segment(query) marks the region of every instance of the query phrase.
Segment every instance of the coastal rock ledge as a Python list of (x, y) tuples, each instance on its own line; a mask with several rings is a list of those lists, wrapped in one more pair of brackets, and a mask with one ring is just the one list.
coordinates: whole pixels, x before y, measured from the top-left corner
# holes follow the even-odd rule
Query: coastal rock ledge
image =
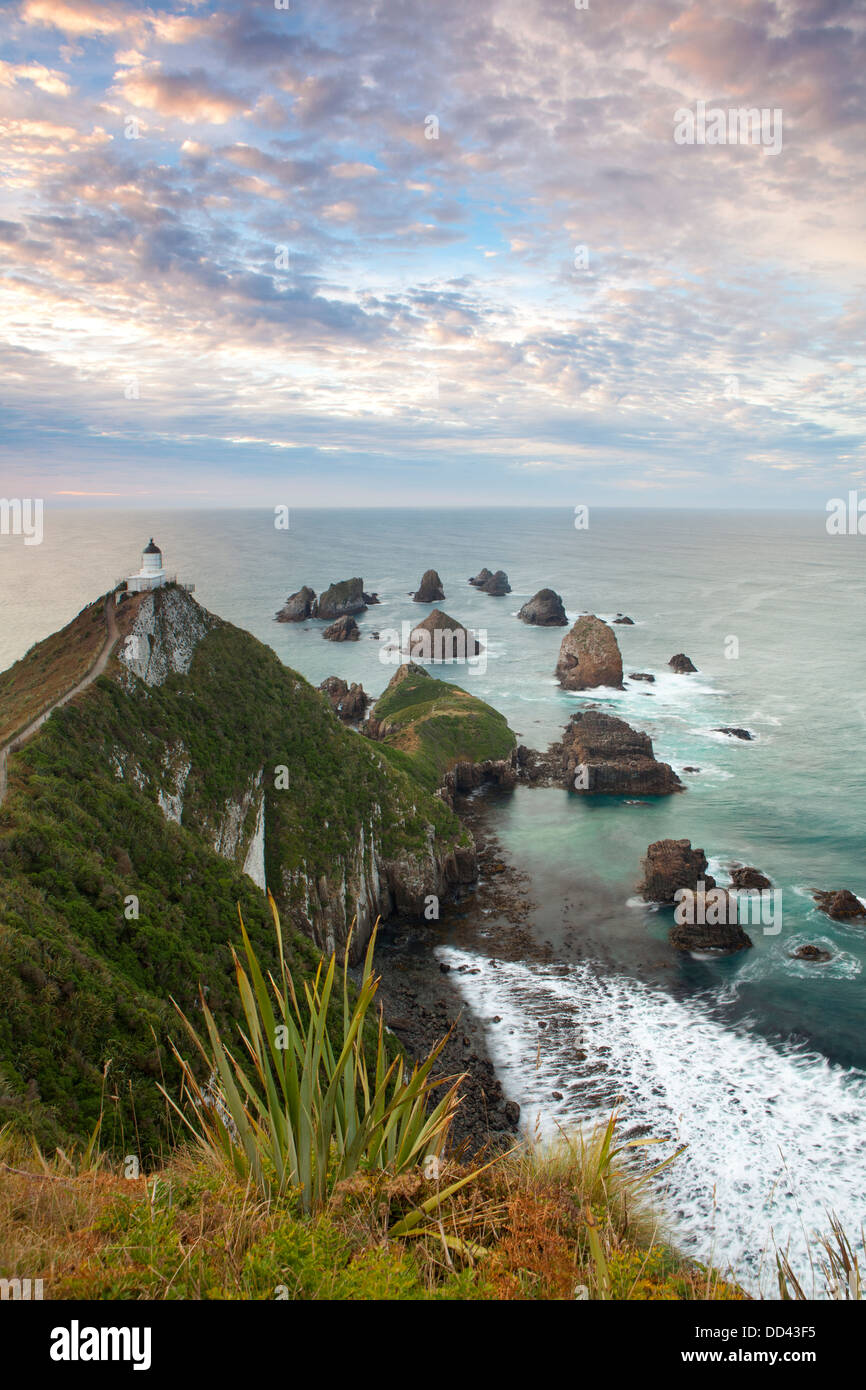
[(558, 764), (559, 778), (569, 790), (584, 794), (602, 794), (635, 796), (666, 795), (684, 790), (683, 784), (669, 765), (656, 759), (650, 735), (633, 728), (623, 720), (594, 709), (575, 713), (566, 727), (561, 743), (550, 750), (551, 761)]
[(623, 689), (623, 672), (622, 659), (615, 635), (607, 624), (594, 615), (580, 616), (562, 641), (555, 674), (565, 690), (579, 690), (604, 686)]

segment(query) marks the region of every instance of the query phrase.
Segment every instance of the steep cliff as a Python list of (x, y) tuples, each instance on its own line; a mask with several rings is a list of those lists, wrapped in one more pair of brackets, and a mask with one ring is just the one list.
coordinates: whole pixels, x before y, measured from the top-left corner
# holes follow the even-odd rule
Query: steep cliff
[[(333, 716), (328, 700), (254, 638), (208, 613), (184, 590), (169, 588), (123, 601), (117, 613), (121, 639), (103, 677), (56, 712), (8, 764), (8, 792), (0, 810), (0, 985), (5, 1007), (0, 1024), (0, 1114), (28, 1112), (41, 1135), (86, 1131), (98, 1114), (104, 1064), (111, 1058), (109, 1091), (126, 1126), (135, 1100), (138, 1126), (156, 1143), (161, 1127), (152, 1079), (171, 1064), (165, 1044), (171, 1018), (170, 997), (194, 1012), (199, 979), (209, 981), (209, 1004), (232, 1009), (230, 953), (238, 902), (265, 956), (270, 948), (264, 885), (274, 893), (302, 964), (316, 946), (340, 948), (355, 917), (354, 953), (359, 954), (377, 915), (402, 910), (422, 916), (426, 896), (443, 894), (475, 877), (474, 843), (445, 803)], [(20, 665), (13, 688), (23, 689), (41, 660), (39, 646)]]

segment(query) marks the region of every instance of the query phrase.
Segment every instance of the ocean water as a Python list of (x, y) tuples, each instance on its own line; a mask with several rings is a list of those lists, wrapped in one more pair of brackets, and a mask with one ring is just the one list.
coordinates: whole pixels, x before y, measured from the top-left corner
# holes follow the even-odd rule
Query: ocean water
[[(453, 963), (476, 962), (482, 974), (456, 973), (469, 1004), (488, 1019), (491, 1052), (529, 1127), (566, 1124), (620, 1102), (624, 1125), (690, 1144), (687, 1153), (667, 1171), (665, 1200), (685, 1242), (697, 1252), (748, 1265), (755, 1285), (761, 1281), (760, 1254), (772, 1235), (803, 1261), (811, 1229), (827, 1227), (827, 1210), (835, 1210), (855, 1233), (866, 1216), (866, 928), (832, 923), (811, 902), (814, 889), (847, 887), (866, 900), (864, 747), (866, 710), (863, 537), (828, 536), (824, 514), (593, 510), (585, 531), (563, 510), (296, 511), (286, 532), (264, 511), (163, 512), (48, 511), (42, 546), (0, 537), (0, 667), (4, 667), (138, 564), (138, 553), (151, 533), (202, 604), (258, 636), (314, 683), (336, 673), (378, 695), (392, 674), (382, 635), (428, 611), (410, 600), (424, 569), (434, 566), (444, 581), (444, 611), (486, 635), (486, 670), (443, 672), (500, 709), (526, 744), (545, 748), (575, 709), (594, 701), (646, 730), (689, 787), (682, 795), (645, 802), (571, 797), (561, 791), (521, 788), (492, 807), (498, 835), (530, 878), (532, 948), (518, 956), (510, 927), (493, 921), (467, 938), (457, 922), (442, 927), (436, 948)], [(671, 916), (636, 902), (635, 889), (647, 843), (666, 836), (685, 837), (704, 848), (718, 876), (731, 860), (759, 866), (782, 892), (782, 931), (750, 930), (755, 949), (721, 961), (680, 956), (666, 945)], [(565, 694), (552, 676), (563, 629), (529, 629), (513, 616), (527, 598), (546, 585), (562, 593), (568, 613), (629, 614), (636, 625), (615, 627), (626, 670), (654, 673), (655, 685), (626, 681), (627, 690)], [(324, 643), (320, 624), (278, 625), (272, 615), (304, 582), (317, 589), (356, 574), (383, 600), (361, 617), (359, 643)], [(508, 571), (513, 593), (498, 600), (476, 592), (465, 580), (484, 566)], [(804, 942), (824, 943), (835, 955), (826, 966), (794, 962), (790, 952)], [(699, 667), (696, 675), (671, 674), (667, 659), (681, 650)], [(718, 725), (746, 726), (755, 736), (748, 744), (714, 731)]]

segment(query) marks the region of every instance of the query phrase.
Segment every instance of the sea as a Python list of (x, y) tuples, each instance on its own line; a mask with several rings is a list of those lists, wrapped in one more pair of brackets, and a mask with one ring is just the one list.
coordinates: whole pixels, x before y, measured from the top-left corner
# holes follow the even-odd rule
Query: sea
[[(0, 668), (4, 668), (137, 567), (150, 535), (205, 608), (250, 631), (315, 684), (335, 673), (377, 695), (394, 673), (394, 635), (427, 611), (410, 598), (427, 567), (439, 571), (447, 598), (438, 606), (482, 637), (486, 659), (476, 667), (441, 671), (501, 711), (524, 744), (541, 749), (558, 737), (572, 712), (594, 703), (650, 733), (657, 756), (673, 765), (688, 789), (662, 799), (591, 798), (524, 786), (489, 801), (492, 825), (509, 859), (526, 873), (532, 910), (517, 950), (514, 928), (493, 918), (470, 929), (460, 915), (430, 926), (432, 948), (485, 1028), (488, 1050), (528, 1132), (551, 1133), (619, 1111), (622, 1133), (663, 1139), (654, 1156), (687, 1146), (659, 1180), (658, 1201), (680, 1246), (700, 1258), (732, 1266), (754, 1291), (775, 1294), (774, 1249), (787, 1250), (808, 1288), (814, 1237), (835, 1215), (858, 1241), (866, 1212), (866, 925), (835, 923), (814, 906), (815, 890), (848, 888), (866, 902), (866, 624), (864, 620), (864, 536), (828, 534), (825, 513), (545, 508), (405, 510), (365, 510), (164, 510), (47, 509), (41, 545), (0, 536)], [(647, 844), (670, 836), (703, 847), (720, 882), (732, 862), (758, 866), (781, 892), (781, 922), (748, 928), (754, 948), (724, 959), (682, 955), (667, 944), (672, 913), (643, 904), (635, 893)], [(563, 629), (535, 629), (516, 620), (518, 607), (544, 586), (561, 593), (569, 617), (628, 615), (634, 624), (614, 627), (623, 654), (626, 689), (565, 694), (553, 676)], [(338, 645), (321, 640), (322, 624), (280, 625), (273, 617), (290, 593), (357, 575), (381, 600), (360, 617), (361, 640)], [(466, 582), (483, 567), (507, 571), (511, 593), (489, 598)], [(832, 953), (824, 965), (794, 960), (793, 950), (808, 942)], [(698, 672), (678, 676), (667, 662), (682, 651)], [(747, 742), (718, 731), (741, 726), (754, 736)], [(630, 680), (629, 672), (651, 673), (654, 683)]]

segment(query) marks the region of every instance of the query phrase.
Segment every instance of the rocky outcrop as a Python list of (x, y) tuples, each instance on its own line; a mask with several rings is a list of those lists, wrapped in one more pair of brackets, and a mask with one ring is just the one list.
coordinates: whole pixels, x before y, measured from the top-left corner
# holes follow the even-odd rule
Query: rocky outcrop
[(371, 700), (360, 683), (349, 684), (340, 677), (330, 676), (317, 687), (327, 696), (335, 712), (344, 723), (354, 724), (362, 721)]
[(671, 668), (675, 673), (682, 674), (696, 672), (698, 668), (693, 664), (689, 657), (682, 652), (673, 656), (668, 663)]
[(621, 656), (615, 635), (609, 626), (594, 615), (580, 616), (562, 641), (555, 673), (564, 689), (579, 690), (603, 686), (622, 688), (623, 669)]
[(679, 903), (675, 915), (675, 923), (669, 934), (669, 940), (674, 947), (682, 951), (730, 954), (754, 946), (751, 940), (738, 921), (739, 906), (736, 896), (718, 887), (698, 893)]
[(413, 597), (415, 602), (426, 603), (435, 603), (445, 599), (445, 595), (441, 580), (437, 572), (429, 568), (423, 575), (418, 588)]
[(366, 606), (372, 606), (379, 605), (381, 601), (378, 596), (378, 592), (368, 593), (364, 590), (362, 597)]
[(543, 588), (518, 610), (517, 618), (530, 625), (543, 626), (558, 626), (567, 625), (567, 618), (561, 596), (549, 588)]
[(507, 759), (484, 760), (478, 763), (463, 761), (454, 765), (445, 775), (440, 794), (447, 804), (453, 807), (455, 797), (469, 793), (484, 785), (494, 785), (503, 790), (510, 790), (517, 784), (518, 776), (517, 750)]
[(754, 736), (751, 732), (744, 728), (732, 726), (719, 726), (714, 731), (745, 741), (753, 741)]
[(849, 889), (837, 890), (819, 891), (813, 894), (813, 899), (823, 912), (835, 920), (844, 921), (854, 921), (866, 919), (866, 908), (860, 900)]
[(625, 625), (634, 625), (634, 620), (627, 616), (619, 614), (613, 620), (614, 624)]
[(204, 609), (185, 590), (171, 586), (151, 591), (142, 597), (131, 630), (116, 651), (121, 670), (121, 682), (128, 691), (135, 685), (129, 677), (138, 677), (150, 686), (160, 686), (173, 674), (187, 675), (197, 647), (218, 620)]
[(832, 953), (826, 949), (810, 943), (802, 945), (791, 953), (791, 958), (805, 961), (813, 963), (825, 963), (832, 959)]
[(484, 567), (475, 578), (470, 578), (469, 583), (491, 596), (504, 596), (512, 590), (507, 575), (502, 569), (494, 573)]
[(568, 790), (585, 794), (643, 796), (666, 795), (683, 790), (683, 785), (670, 766), (655, 759), (650, 736), (634, 729), (623, 720), (594, 709), (590, 709), (574, 714), (566, 727), (561, 743), (551, 748), (549, 756), (558, 773), (558, 779)]
[(648, 683), (655, 683), (655, 676), (650, 673), (644, 672), (633, 672), (629, 674), (629, 679), (635, 680)]
[(308, 586), (304, 586), (290, 596), (281, 610), (275, 615), (278, 622), (302, 622), (314, 616), (316, 597), (315, 591)]
[(716, 887), (715, 880), (706, 873), (708, 862), (703, 849), (699, 848), (693, 849), (689, 839), (666, 839), (650, 844), (643, 862), (644, 875), (640, 888), (644, 900), (673, 905), (677, 890), (684, 888), (696, 892), (699, 884), (708, 889)]
[(410, 634), (409, 655), (412, 661), (423, 660), (440, 662), (477, 655), (481, 650), (481, 645), (463, 625), (437, 608), (415, 627)]
[(747, 890), (766, 890), (772, 887), (771, 880), (754, 866), (736, 866), (731, 869), (731, 886), (736, 889)]
[(359, 640), (360, 632), (354, 617), (345, 614), (323, 631), (322, 635), (325, 639), (338, 642)]
[(368, 600), (371, 596), (365, 594), (363, 587), (363, 579), (357, 577), (332, 584), (319, 598), (313, 616), (325, 620), (333, 621), (344, 616), (350, 616), (364, 611), (368, 605)]

